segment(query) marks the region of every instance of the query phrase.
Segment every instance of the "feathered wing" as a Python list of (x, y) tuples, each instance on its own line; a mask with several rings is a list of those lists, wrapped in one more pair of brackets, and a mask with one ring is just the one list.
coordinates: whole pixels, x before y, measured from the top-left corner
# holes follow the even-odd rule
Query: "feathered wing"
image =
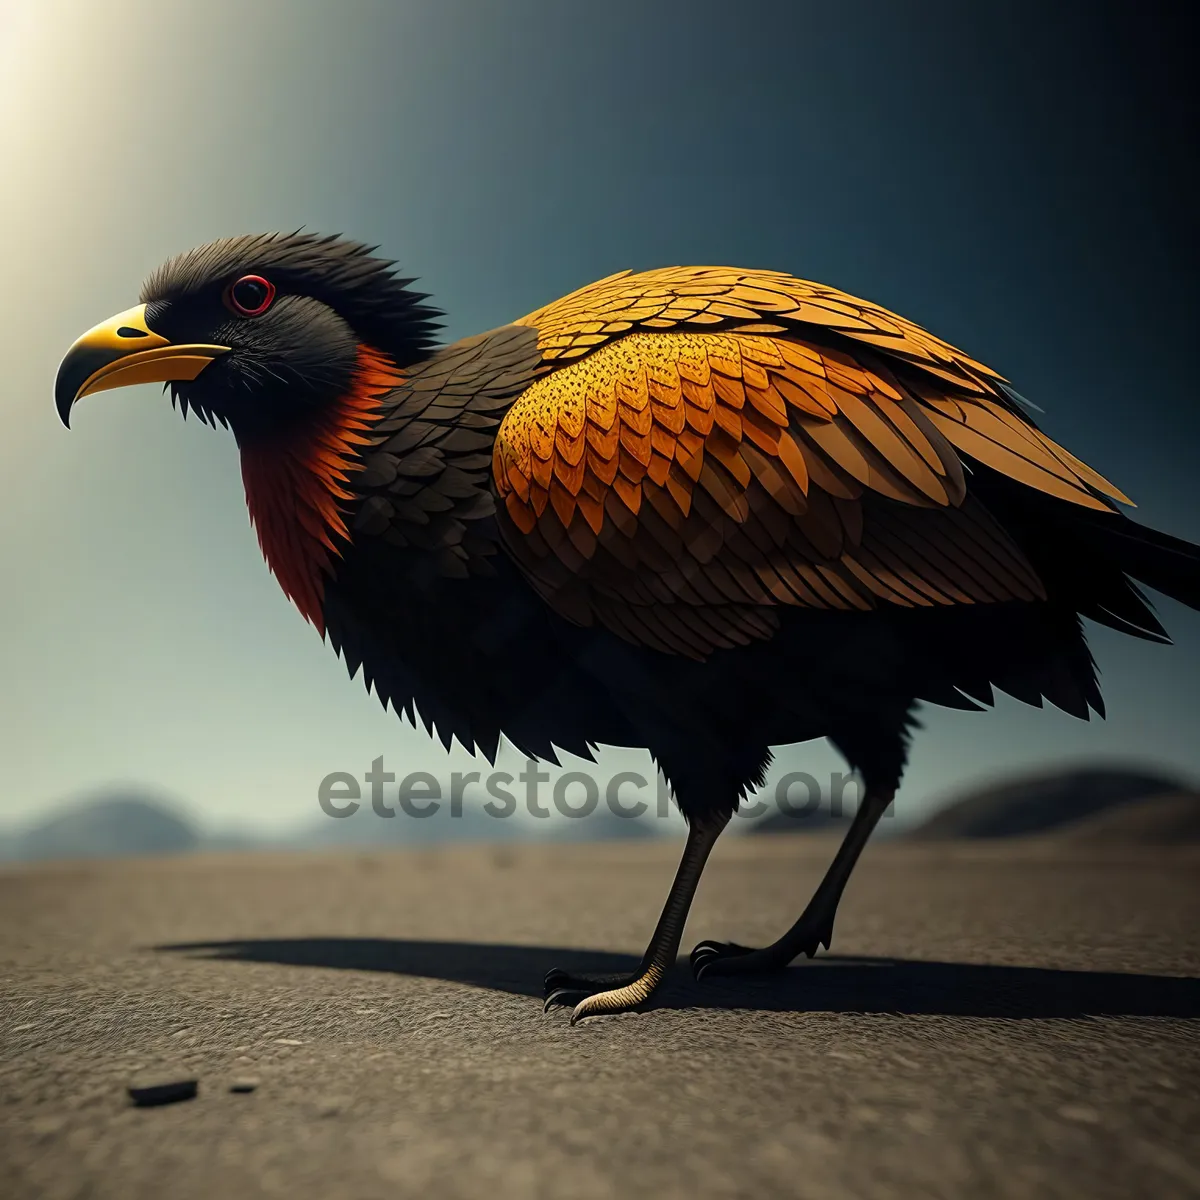
[(1122, 493), (1025, 420), (998, 375), (899, 316), (833, 290), (776, 273), (712, 268), (676, 268), (603, 280), (517, 322), (537, 329), (542, 374), (511, 404), (494, 443), (492, 466), (505, 544), (532, 584), (554, 609), (580, 624), (601, 623), (629, 641), (701, 659), (714, 649), (772, 636), (781, 606), (869, 609), (881, 603), (923, 606), (1040, 598), (1043, 583), (1012, 539), (969, 494), (960, 453), (1042, 492), (1105, 512)]

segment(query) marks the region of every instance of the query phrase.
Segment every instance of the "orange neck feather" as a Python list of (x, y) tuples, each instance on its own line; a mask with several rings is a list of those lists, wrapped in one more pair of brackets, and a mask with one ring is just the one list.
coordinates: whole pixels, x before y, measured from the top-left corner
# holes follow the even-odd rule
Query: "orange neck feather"
[(379, 396), (399, 385), (404, 378), (382, 353), (360, 344), (353, 381), (344, 395), (287, 436), (241, 449), (242, 473), (248, 508), (266, 563), (302, 614), (324, 636), (323, 602), (325, 582), (349, 535), (341, 502), (353, 499), (345, 486), (359, 449), (371, 442), (367, 434), (378, 414)]

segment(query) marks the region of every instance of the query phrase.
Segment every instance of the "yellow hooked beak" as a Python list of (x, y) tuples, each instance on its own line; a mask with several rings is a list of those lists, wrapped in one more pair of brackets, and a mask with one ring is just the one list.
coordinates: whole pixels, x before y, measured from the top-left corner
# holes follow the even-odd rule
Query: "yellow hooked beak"
[(55, 384), (56, 410), (67, 427), (72, 407), (80, 397), (103, 390), (143, 383), (194, 380), (215, 358), (228, 351), (229, 347), (204, 344), (175, 344), (147, 328), (144, 305), (139, 305), (115, 316), (91, 329), (74, 343), (60, 365)]

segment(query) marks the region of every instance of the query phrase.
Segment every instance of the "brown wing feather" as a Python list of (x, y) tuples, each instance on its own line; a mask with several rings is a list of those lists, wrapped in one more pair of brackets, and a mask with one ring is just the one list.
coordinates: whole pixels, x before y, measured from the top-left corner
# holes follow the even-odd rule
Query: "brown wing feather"
[[(925, 401), (928, 411), (955, 422), (956, 428), (942, 421), (942, 432), (959, 449), (1023, 480), (1087, 506), (1096, 506), (1092, 490), (1129, 504), (1117, 488), (1012, 412), (1001, 388), (1001, 375), (898, 314), (828, 286), (775, 272), (719, 267), (673, 267), (639, 273), (622, 272), (587, 286), (515, 322), (536, 328), (545, 371), (593, 352), (613, 340), (640, 329), (677, 330), (698, 327), (750, 333), (784, 333), (788, 339), (758, 338), (766, 357), (759, 365), (772, 366), (781, 354), (801, 375), (776, 382), (780, 390), (801, 409), (833, 416), (840, 412), (839, 393), (877, 392), (896, 402), (906, 393), (882, 363), (871, 364), (869, 351), (882, 352), (892, 369), (909, 370), (908, 388)], [(801, 339), (824, 337), (859, 344), (869, 353), (863, 362), (843, 348), (806, 346)], [(1045, 460), (1056, 460), (1067, 472), (1063, 479), (1071, 495), (1044, 477), (1060, 473)], [(981, 428), (990, 413), (1009, 426), (1004, 432)], [(1036, 469), (1014, 461), (1014, 450)]]
[(979, 395), (988, 380), (1000, 380), (993, 371), (909, 321), (881, 307), (820, 284), (796, 279), (780, 272), (744, 270), (724, 267), (673, 267), (634, 274), (622, 272), (588, 285), (516, 322), (537, 328), (544, 359), (552, 364), (580, 358), (609, 341), (640, 328), (667, 330), (691, 326), (758, 324), (766, 317), (782, 331), (838, 334), (925, 369), (940, 378)]
[(1043, 594), (1041, 583), (1017, 546), (968, 495), (961, 453), (1031, 486), (1088, 507), (1110, 508), (1102, 494), (1125, 499), (1113, 486), (1020, 417), (993, 372), (901, 317), (828, 288), (772, 273), (709, 268), (679, 268), (604, 279), (522, 320), (537, 329), (544, 373), (511, 405), (494, 444), (493, 465), (502, 532), (510, 552), (548, 603), (576, 622), (600, 622), (629, 640), (700, 659), (716, 648), (772, 635), (779, 606), (868, 609), (880, 603), (915, 606), (1035, 599)]
[[(622, 636), (661, 650), (695, 657), (775, 631), (778, 605), (867, 610), (877, 604), (929, 605), (1035, 597), (1041, 586), (1018, 550), (981, 509), (965, 503), (961, 469), (949, 442), (900, 406), (919, 403), (876, 375), (830, 359), (843, 381), (827, 393), (839, 407), (818, 417), (802, 388), (794, 401), (786, 386), (826, 359), (816, 344), (783, 343), (760, 334), (633, 333), (538, 380), (516, 400), (504, 419), (493, 450), (493, 476), (504, 507), (500, 519), (509, 550), (547, 601), (571, 620), (603, 623)], [(976, 534), (969, 548), (959, 547), (962, 536), (944, 513), (954, 507)]]

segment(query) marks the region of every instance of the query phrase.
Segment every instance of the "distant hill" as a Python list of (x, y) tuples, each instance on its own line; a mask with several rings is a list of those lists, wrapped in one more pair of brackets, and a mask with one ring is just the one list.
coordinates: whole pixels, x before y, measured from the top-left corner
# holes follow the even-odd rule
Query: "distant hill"
[(33, 860), (175, 854), (192, 851), (200, 845), (201, 838), (194, 826), (178, 811), (170, 800), (150, 792), (115, 790), (81, 800), (59, 809), (43, 820), (9, 834), (0, 841), (0, 858), (12, 860)]
[(1180, 791), (1150, 797), (1104, 810), (1060, 829), (1057, 833), (1062, 840), (1081, 845), (1168, 845), (1200, 842), (1200, 791)]
[(1180, 836), (1198, 820), (1193, 810), (1200, 797), (1177, 778), (1141, 769), (1116, 767), (1085, 767), (1011, 778), (979, 789), (946, 806), (911, 834), (923, 838), (1001, 838), (1061, 831), (1085, 835), (1086, 827), (1093, 829), (1092, 837), (1102, 840), (1169, 840), (1166, 828), (1177, 828)]
[(28, 861), (175, 854), (204, 851), (427, 845), (457, 842), (572, 841), (639, 839), (655, 836), (657, 822), (619, 818), (602, 804), (586, 818), (571, 820), (557, 816), (542, 821), (518, 815), (498, 820), (483, 810), (482, 800), (468, 796), (460, 817), (451, 817), (447, 804), (426, 819), (399, 814), (391, 819), (375, 816), (368, 805), (349, 818), (319, 817), (300, 829), (285, 829), (278, 833), (206, 832), (199, 829), (171, 798), (144, 788), (112, 788), (53, 809), (45, 818), (12, 831), (0, 831), (0, 861)]

